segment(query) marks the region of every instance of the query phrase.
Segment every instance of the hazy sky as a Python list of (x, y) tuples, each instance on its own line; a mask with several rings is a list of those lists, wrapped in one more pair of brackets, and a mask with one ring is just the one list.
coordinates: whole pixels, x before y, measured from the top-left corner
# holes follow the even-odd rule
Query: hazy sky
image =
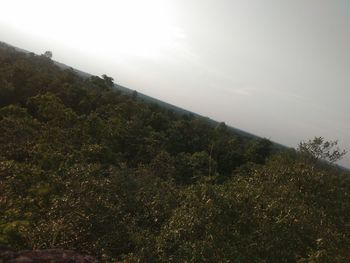
[[(299, 141), (319, 136), (329, 139), (339, 139), (340, 146), (350, 150), (350, 0), (153, 0), (90, 0), (31, 0), (0, 0), (0, 40), (40, 54), (47, 50), (52, 50), (54, 59), (90, 73), (100, 75), (105, 73), (113, 77), (117, 83), (192, 111), (286, 145), (296, 147)], [(340, 164), (350, 167), (350, 153)]]

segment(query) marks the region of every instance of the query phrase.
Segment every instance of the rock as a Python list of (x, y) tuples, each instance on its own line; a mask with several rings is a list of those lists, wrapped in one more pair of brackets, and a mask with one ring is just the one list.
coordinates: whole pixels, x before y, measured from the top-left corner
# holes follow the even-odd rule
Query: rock
[(27, 250), (15, 252), (5, 247), (0, 247), (0, 263), (98, 263), (92, 256), (82, 255), (76, 252), (68, 250), (53, 249), (41, 250)]

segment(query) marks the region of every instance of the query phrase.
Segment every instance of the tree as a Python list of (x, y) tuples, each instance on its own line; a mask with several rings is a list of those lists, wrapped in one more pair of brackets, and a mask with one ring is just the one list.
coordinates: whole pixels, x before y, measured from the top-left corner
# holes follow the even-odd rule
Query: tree
[(320, 159), (333, 163), (338, 161), (348, 152), (340, 149), (336, 146), (338, 145), (338, 141), (337, 140), (333, 141), (327, 141), (322, 137), (316, 137), (312, 140), (307, 141), (309, 142), (300, 142), (298, 147), (298, 151), (302, 154), (315, 161), (319, 160)]
[(114, 85), (114, 81), (113, 83), (114, 79), (113, 78), (108, 76), (104, 74), (103, 73), (102, 77), (106, 85), (110, 88), (112, 88)]
[(135, 89), (132, 93), (132, 99), (135, 100), (136, 100), (138, 96), (138, 93)]
[(272, 142), (267, 139), (263, 138), (265, 139), (259, 139), (253, 140), (250, 142), (246, 151), (246, 156), (247, 160), (255, 163), (264, 164), (267, 157), (271, 154), (272, 148)]
[(52, 59), (53, 54), (52, 53), (51, 51), (45, 51), (44, 55), (43, 53), (44, 57), (51, 59)]

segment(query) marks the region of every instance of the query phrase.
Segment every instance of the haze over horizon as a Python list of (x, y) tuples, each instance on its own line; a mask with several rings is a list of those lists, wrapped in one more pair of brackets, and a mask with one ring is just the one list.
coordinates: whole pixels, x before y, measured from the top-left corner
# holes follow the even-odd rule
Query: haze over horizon
[[(307, 0), (285, 1), (281, 0), (251, 1), (170, 0), (86, 1), (45, 1), (41, 0), (27, 1), (1, 1), (0, 20), (0, 41), (40, 54), (48, 50), (53, 51), (53, 59), (89, 73), (98, 75), (106, 74), (114, 78), (116, 83), (216, 120), (223, 121), (232, 126), (288, 146), (296, 147), (299, 141), (321, 136), (331, 140), (338, 139), (340, 147), (350, 150), (350, 107), (348, 101), (350, 97), (350, 0)], [(339, 164), (350, 168), (350, 153)]]

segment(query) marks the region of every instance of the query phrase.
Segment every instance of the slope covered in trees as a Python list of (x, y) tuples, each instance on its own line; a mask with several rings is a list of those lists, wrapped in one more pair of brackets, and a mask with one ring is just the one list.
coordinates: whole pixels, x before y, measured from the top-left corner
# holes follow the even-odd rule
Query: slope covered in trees
[(70, 69), (63, 70), (54, 64), (50, 57), (18, 52), (4, 44), (0, 44), (0, 244), (19, 249), (63, 248), (91, 254), (103, 261), (146, 262), (346, 262), (350, 259), (349, 248), (349, 190), (350, 186), (349, 175), (327, 164), (317, 162), (308, 151), (305, 143), (301, 154), (293, 150), (275, 152), (269, 140), (247, 138), (233, 132), (224, 123), (214, 126), (204, 118), (190, 115), (182, 115), (114, 89), (112, 79), (106, 76), (83, 79)]

